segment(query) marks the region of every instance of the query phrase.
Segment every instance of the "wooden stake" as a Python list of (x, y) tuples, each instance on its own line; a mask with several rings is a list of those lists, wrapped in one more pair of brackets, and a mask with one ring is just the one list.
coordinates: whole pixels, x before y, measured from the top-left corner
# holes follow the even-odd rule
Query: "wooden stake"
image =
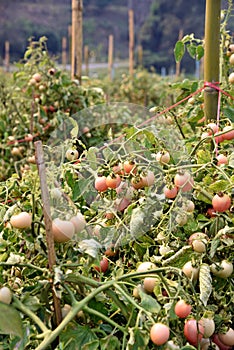
[[(176, 77), (179, 77), (180, 75), (180, 71), (181, 63), (180, 61), (176, 63)], [(178, 40), (181, 40), (183, 37), (183, 29), (180, 29), (178, 37)]]
[(72, 27), (70, 24), (68, 27), (68, 53), (69, 51), (68, 58), (68, 63), (72, 64), (71, 63), (72, 59), (71, 60), (72, 56)]
[[(34, 144), (35, 148), (36, 161), (40, 180), (41, 194), (42, 203), (43, 207), (43, 211), (45, 226), (47, 247), (48, 251), (48, 255), (49, 271), (53, 277), (54, 271), (54, 267), (56, 264), (56, 257), (54, 245), (54, 240), (52, 230), (52, 222), (50, 208), (50, 202), (48, 189), (47, 185), (46, 172), (42, 142), (37, 140)], [(61, 311), (60, 300), (56, 295), (54, 290), (53, 281), (52, 279), (52, 288), (54, 307), (56, 324), (57, 326), (61, 323), (62, 317)]]
[(82, 77), (82, 59), (83, 41), (83, 0), (78, 0), (78, 9), (77, 28), (77, 54), (76, 52), (77, 60), (77, 77), (81, 85)]
[(66, 69), (67, 61), (67, 39), (68, 38), (64, 37), (62, 39), (62, 65), (64, 68), (65, 69)]
[(88, 45), (85, 45), (84, 48), (84, 53), (85, 69), (85, 73), (87, 77), (89, 74), (89, 49)]
[(113, 35), (109, 35), (108, 52), (108, 75), (110, 80), (112, 80), (113, 61)]
[(72, 0), (72, 24), (71, 43), (71, 79), (74, 79), (77, 74), (77, 47), (78, 43), (77, 38), (77, 28), (78, 10), (78, 0)]
[(138, 45), (138, 50), (137, 48), (138, 54), (138, 66), (141, 67), (143, 66), (143, 50), (142, 45)]
[(10, 45), (9, 41), (5, 41), (5, 69), (8, 73), (9, 70), (10, 64)]
[[(219, 81), (219, 58), (220, 36), (220, 20), (221, 4), (221, 0), (206, 0), (206, 6), (205, 29), (205, 44), (204, 67), (204, 78), (205, 82), (218, 83)], [(215, 88), (206, 87), (204, 90), (204, 110), (206, 121), (216, 120), (217, 116), (218, 96), (218, 92)]]
[(134, 66), (134, 11), (131, 9), (129, 9), (129, 72), (130, 76), (133, 76)]

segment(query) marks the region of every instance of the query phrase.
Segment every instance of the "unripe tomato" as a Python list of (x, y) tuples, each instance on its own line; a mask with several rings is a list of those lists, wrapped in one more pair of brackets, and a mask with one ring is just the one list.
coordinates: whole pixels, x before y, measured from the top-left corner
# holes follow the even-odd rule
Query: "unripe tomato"
[(145, 279), (144, 277), (143, 286), (145, 291), (149, 293), (152, 293), (153, 292), (155, 287), (158, 280), (157, 278), (150, 277), (146, 277)]
[(228, 195), (223, 193), (219, 193), (214, 196), (212, 200), (212, 204), (215, 211), (220, 212), (224, 212), (230, 208), (231, 206), (231, 199)]
[(234, 72), (233, 72), (229, 75), (228, 79), (229, 83), (234, 84)]
[(193, 250), (199, 253), (202, 253), (206, 251), (206, 246), (208, 238), (207, 235), (202, 232), (197, 232), (193, 234), (189, 237), (189, 244), (192, 246)]
[(95, 180), (95, 189), (100, 192), (103, 192), (107, 190), (108, 188), (108, 187), (106, 183), (106, 177), (104, 176), (98, 176)]
[(213, 334), (215, 330), (215, 323), (213, 319), (212, 318), (208, 318), (204, 317), (201, 319), (201, 323), (204, 328), (204, 332), (203, 337), (206, 338), (210, 338)]
[(226, 345), (229, 346), (233, 346), (234, 344), (234, 330), (231, 328), (230, 327), (226, 333), (219, 333), (218, 336), (221, 342)]
[(82, 213), (76, 213), (78, 214), (70, 219), (70, 220), (74, 226), (75, 228), (75, 233), (79, 233), (84, 229), (86, 225), (86, 221)]
[(190, 173), (186, 172), (180, 172), (182, 173), (178, 173), (175, 175), (174, 182), (175, 186), (177, 186), (182, 192), (186, 192), (192, 190), (194, 182), (192, 177)]
[(202, 322), (196, 322), (198, 321), (194, 319), (191, 319), (187, 320), (184, 326), (184, 334), (186, 338), (191, 345), (196, 346), (200, 343), (203, 337), (204, 332), (204, 328), (201, 323)]
[(137, 170), (136, 165), (134, 161), (125, 161), (123, 165), (123, 167), (125, 174), (127, 174), (131, 173), (135, 174)]
[(228, 125), (224, 127), (223, 130), (226, 133), (224, 134), (223, 135), (223, 139), (226, 140), (230, 140), (234, 139), (234, 128), (232, 126)]
[(189, 200), (188, 200), (183, 204), (183, 208), (186, 212), (191, 213), (194, 211), (195, 207), (195, 205), (193, 201)]
[(175, 308), (174, 310), (176, 315), (181, 318), (185, 318), (191, 313), (192, 307), (189, 303), (188, 305), (184, 300), (180, 300), (175, 304)]
[(210, 123), (206, 125), (208, 126), (207, 127), (209, 135), (211, 135), (217, 133), (219, 129), (218, 125), (214, 123)]
[(149, 271), (153, 269), (156, 269), (156, 265), (154, 263), (150, 262), (144, 262), (142, 263), (138, 266), (136, 271), (139, 272), (144, 272)]
[(198, 278), (199, 272), (199, 268), (193, 267), (192, 263), (193, 262), (189, 261), (186, 263), (185, 264), (182, 269), (183, 273), (189, 278), (193, 280), (197, 280)]
[(233, 266), (232, 262), (230, 262), (226, 260), (222, 260), (222, 262), (220, 263), (212, 264), (210, 268), (212, 273), (217, 276), (221, 278), (227, 278), (232, 275), (233, 271)]
[(7, 304), (10, 304), (12, 299), (12, 294), (11, 290), (7, 287), (6, 288), (5, 286), (0, 289), (0, 302)]
[(165, 197), (169, 199), (173, 199), (177, 196), (178, 190), (178, 189), (175, 185), (173, 188), (169, 188), (166, 186), (165, 185), (163, 192), (164, 190), (164, 193)]
[(66, 157), (69, 161), (73, 161), (77, 159), (78, 159), (79, 155), (78, 151), (75, 149), (68, 149), (66, 152)]
[(120, 185), (121, 181), (121, 177), (117, 174), (111, 174), (106, 177), (106, 183), (107, 187), (111, 189), (115, 189)]
[(75, 232), (75, 227), (72, 222), (64, 220), (58, 219), (60, 218), (55, 218), (52, 223), (52, 230), (55, 242), (62, 243), (69, 241), (73, 236)]
[(170, 156), (169, 152), (165, 151), (161, 151), (156, 154), (156, 159), (159, 163), (164, 164), (168, 164), (170, 160)]
[(150, 338), (152, 342), (156, 345), (161, 345), (167, 342), (169, 338), (170, 334), (170, 331), (168, 326), (164, 324), (160, 323), (157, 323), (153, 325), (150, 330)]
[(40, 82), (41, 80), (41, 74), (40, 73), (36, 73), (32, 76), (32, 80), (33, 78), (36, 82)]
[(10, 219), (10, 221), (11, 225), (15, 228), (21, 229), (30, 227), (32, 223), (32, 218), (31, 214), (30, 214), (26, 212), (22, 212), (16, 215), (13, 215)]
[(225, 155), (221, 154), (219, 154), (216, 158), (218, 162), (217, 165), (226, 164), (228, 164), (228, 159)]
[(112, 169), (113, 173), (121, 175), (123, 170), (122, 168), (122, 164), (121, 163), (117, 163), (119, 164), (114, 165)]
[(146, 175), (142, 177), (142, 181), (143, 181), (145, 187), (149, 187), (153, 185), (155, 180), (155, 177), (153, 172), (152, 171), (148, 171)]
[(140, 291), (144, 292), (143, 286), (140, 284), (138, 284), (138, 285), (134, 287), (133, 292), (133, 297), (137, 299), (140, 299)]
[(62, 319), (64, 319), (70, 311), (71, 310), (71, 306), (69, 304), (65, 304), (62, 308), (61, 310), (62, 314)]
[(229, 63), (232, 65), (234, 65), (234, 54), (231, 54), (230, 58), (229, 56)]
[(95, 270), (99, 272), (105, 273), (108, 269), (109, 263), (107, 258), (105, 257), (104, 257), (100, 260), (100, 264), (95, 266), (94, 267)]
[(202, 339), (200, 344), (201, 346), (201, 350), (207, 350), (211, 349), (211, 345), (212, 347), (212, 349), (216, 350), (220, 350), (220, 348), (214, 343), (209, 340), (211, 339), (205, 338), (203, 339)]

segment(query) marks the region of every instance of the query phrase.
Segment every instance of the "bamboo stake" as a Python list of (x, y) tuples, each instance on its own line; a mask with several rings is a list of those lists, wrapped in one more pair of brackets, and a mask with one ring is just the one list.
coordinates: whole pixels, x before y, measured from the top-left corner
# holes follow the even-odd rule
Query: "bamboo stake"
[(77, 50), (77, 26), (78, 8), (78, 0), (72, 0), (72, 21), (71, 40), (71, 79), (74, 79), (76, 75), (77, 69), (77, 54), (76, 56)]
[(113, 35), (109, 35), (108, 52), (108, 75), (110, 80), (112, 80), (113, 61)]
[(68, 38), (64, 37), (62, 39), (62, 65), (64, 68), (65, 69), (66, 69), (67, 59), (67, 39)]
[(84, 48), (84, 53), (85, 69), (85, 73), (87, 77), (89, 74), (89, 49), (88, 45), (85, 45)]
[(83, 41), (83, 0), (78, 0), (78, 4), (77, 31), (77, 50), (76, 54), (77, 58), (77, 78), (81, 85), (82, 77), (82, 59)]
[(131, 9), (129, 9), (129, 72), (130, 76), (133, 76), (134, 64), (134, 11)]
[(10, 64), (10, 45), (9, 41), (5, 41), (5, 69), (8, 73), (9, 70)]
[[(176, 77), (179, 77), (180, 75), (180, 71), (181, 63), (179, 60), (176, 64)], [(178, 39), (179, 41), (182, 40), (183, 36), (183, 29), (180, 29), (179, 32)]]
[[(205, 30), (205, 44), (204, 67), (204, 78), (205, 82), (210, 82), (214, 83), (219, 82), (219, 57), (220, 35), (220, 20), (221, 4), (221, 0), (206, 0), (206, 7)], [(204, 90), (204, 110), (206, 121), (215, 120), (217, 116), (218, 96), (218, 92), (215, 88), (206, 87)]]
[[(42, 142), (37, 140), (34, 144), (35, 148), (36, 161), (40, 180), (41, 194), (43, 209), (44, 220), (45, 224), (46, 238), (48, 252), (48, 256), (49, 270), (52, 276), (54, 273), (54, 267), (56, 264), (56, 257), (54, 245), (54, 240), (52, 230), (52, 222), (50, 209), (50, 205), (49, 194), (47, 185), (46, 172)], [(54, 303), (55, 318), (56, 326), (58, 326), (61, 322), (62, 318), (60, 300), (56, 295), (52, 284), (53, 301)], [(50, 282), (53, 283), (53, 281)]]

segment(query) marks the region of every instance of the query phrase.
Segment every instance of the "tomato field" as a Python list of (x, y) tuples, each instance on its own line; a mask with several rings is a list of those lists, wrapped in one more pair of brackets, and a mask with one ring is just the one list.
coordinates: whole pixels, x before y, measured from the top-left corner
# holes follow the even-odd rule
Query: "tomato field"
[[(1, 143), (0, 174), (0, 271), (0, 349), (112, 350), (179, 349), (211, 349), (230, 350), (234, 348), (234, 275), (233, 271), (234, 247), (234, 78), (234, 46), (231, 35), (225, 29), (233, 7), (231, 2), (221, 21), (219, 55), (219, 82), (187, 78), (179, 79), (162, 78), (155, 73), (136, 68), (133, 78), (126, 73), (113, 80), (83, 78), (82, 83), (69, 77), (68, 73), (58, 68), (48, 53), (44, 36), (37, 41), (30, 41), (22, 61), (17, 64), (13, 73), (1, 73), (0, 126)], [(203, 41), (188, 34), (175, 45), (175, 57), (178, 62), (187, 49), (192, 57), (202, 59), (204, 52)], [(217, 101), (207, 102), (209, 91), (217, 94)], [(215, 116), (207, 115), (207, 111), (215, 109)]]

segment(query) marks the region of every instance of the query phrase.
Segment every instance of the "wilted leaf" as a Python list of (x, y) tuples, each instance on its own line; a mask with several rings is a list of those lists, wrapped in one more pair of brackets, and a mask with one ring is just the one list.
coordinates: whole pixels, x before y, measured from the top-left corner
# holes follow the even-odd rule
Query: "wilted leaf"
[(85, 253), (93, 257), (94, 258), (96, 258), (98, 254), (100, 248), (102, 247), (100, 243), (93, 239), (88, 239), (90, 240), (83, 240), (80, 242), (79, 243), (79, 248)]
[(98, 166), (97, 161), (96, 152), (97, 154), (97, 148), (93, 147), (90, 147), (88, 151), (87, 150), (87, 154), (86, 157), (89, 164), (91, 168), (91, 169), (96, 170)]
[(99, 348), (99, 342), (98, 340), (94, 340), (90, 342), (85, 344), (85, 345), (82, 346), (81, 350), (98, 350)]
[(212, 278), (210, 273), (210, 269), (209, 265), (202, 263), (204, 264), (201, 264), (199, 272), (199, 277), (200, 295), (200, 299), (206, 307), (207, 303), (207, 302), (212, 291)]
[(144, 213), (140, 207), (133, 209), (131, 218), (130, 223), (130, 227), (131, 235), (134, 236), (138, 234), (141, 229), (142, 224), (143, 226), (144, 218)]
[(21, 318), (19, 313), (15, 308), (10, 305), (4, 304), (5, 303), (0, 303), (0, 311), (1, 315), (0, 320), (0, 334), (4, 334), (11, 335), (19, 336), (21, 339), (23, 336), (23, 326)]
[(185, 46), (183, 42), (181, 41), (177, 41), (177, 42), (174, 49), (174, 54), (176, 62), (182, 61), (181, 60), (184, 55), (185, 51)]
[(147, 345), (149, 341), (149, 332), (145, 331), (147, 330), (140, 329), (136, 327), (137, 328), (133, 328), (129, 329), (130, 336), (129, 339), (127, 349), (130, 350), (145, 350)]

